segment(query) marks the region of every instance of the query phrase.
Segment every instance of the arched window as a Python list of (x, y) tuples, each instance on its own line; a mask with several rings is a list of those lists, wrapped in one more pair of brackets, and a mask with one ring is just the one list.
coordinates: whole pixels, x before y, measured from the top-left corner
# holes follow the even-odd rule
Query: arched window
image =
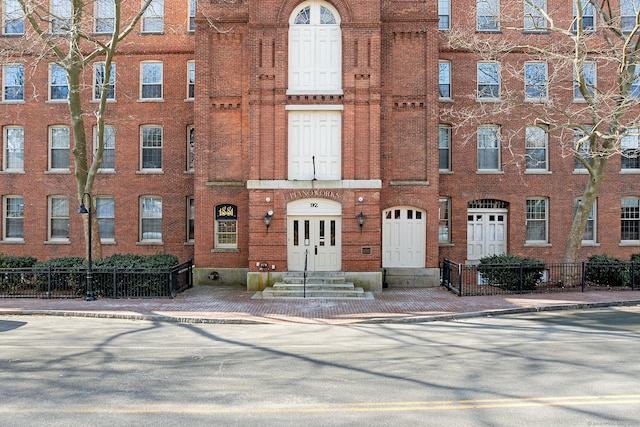
[(296, 8), (290, 17), (289, 40), (289, 69), (288, 94), (342, 94), (341, 58), (342, 54), (340, 20), (337, 11), (329, 4), (323, 1), (313, 0), (302, 3)]

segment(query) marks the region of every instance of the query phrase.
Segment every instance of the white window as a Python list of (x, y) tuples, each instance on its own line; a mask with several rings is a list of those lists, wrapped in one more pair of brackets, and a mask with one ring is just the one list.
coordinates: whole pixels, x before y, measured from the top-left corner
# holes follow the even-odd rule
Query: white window
[(498, 63), (492, 62), (479, 62), (477, 65), (477, 97), (482, 100), (496, 100), (500, 98), (500, 68)]
[(4, 218), (3, 239), (8, 240), (24, 240), (24, 201), (22, 196), (6, 196), (4, 206)]
[(584, 163), (590, 164), (592, 156), (591, 155), (590, 140), (589, 136), (581, 129), (576, 128), (574, 131), (574, 172), (586, 172), (586, 167)]
[(622, 157), (621, 162), (621, 168), (628, 170), (640, 170), (640, 128), (633, 128), (627, 130), (621, 140)]
[(451, 202), (449, 198), (439, 198), (439, 226), (438, 239), (440, 243), (446, 243), (450, 242), (451, 236), (450, 232), (451, 222), (450, 214), (451, 208)]
[(597, 84), (596, 75), (596, 62), (584, 62), (581, 67), (579, 65), (574, 71), (574, 101), (585, 101), (585, 95), (582, 91), (581, 87), (584, 86), (585, 91), (586, 90), (590, 97), (595, 97)]
[(477, 135), (477, 170), (483, 170), (496, 171), (500, 169), (500, 148), (498, 134), (499, 128), (496, 126), (483, 126), (478, 128)]
[(439, 171), (449, 171), (451, 168), (451, 126), (439, 126)]
[[(632, 98), (640, 98), (640, 66), (634, 65), (633, 72), (633, 77), (632, 75), (633, 80), (629, 89), (628, 96)], [(631, 78), (632, 71), (628, 66), (627, 73), (628, 78)]]
[(67, 100), (69, 91), (67, 75), (65, 70), (58, 65), (52, 64), (50, 68), (50, 87), (49, 100)]
[(439, 61), (439, 98), (450, 99), (451, 97), (451, 63), (448, 61)]
[(640, 240), (640, 198), (634, 197), (626, 197), (621, 199), (621, 241), (634, 241), (634, 244)]
[(638, 13), (640, 13), (640, 0), (620, 0), (620, 21), (621, 29), (625, 32), (631, 32), (635, 28), (637, 19)]
[(195, 62), (190, 60), (187, 64), (187, 99), (193, 99), (195, 94)]
[(19, 35), (24, 33), (24, 13), (19, 1), (17, 0), (3, 0), (2, 5), (2, 33), (6, 35)]
[(532, 198), (526, 200), (526, 242), (548, 242), (547, 231), (548, 227), (547, 222), (548, 215), (547, 210), (547, 200), (543, 198)]
[[(100, 100), (104, 89), (107, 84), (105, 77), (105, 63), (96, 63), (94, 66), (94, 71), (93, 100)], [(109, 101), (115, 99), (115, 84), (116, 64), (111, 62), (108, 83), (108, 87), (106, 87), (106, 97)]]
[(95, 0), (95, 33), (112, 33), (115, 27), (115, 4), (114, 0)]
[(155, 196), (145, 196), (140, 198), (140, 231), (141, 241), (154, 241), (158, 242), (162, 240), (162, 198)]
[[(105, 125), (104, 130), (103, 139), (104, 147), (102, 159), (100, 166), (100, 171), (111, 170), (115, 170), (115, 129), (113, 126), (109, 126)], [(98, 144), (98, 140), (97, 127), (94, 127), (95, 143), (95, 150), (97, 150)]]
[(72, 23), (71, 16), (72, 18), (72, 4), (71, 0), (51, 0), (51, 6), (50, 10), (51, 18), (51, 34), (64, 34), (70, 31)]
[[(142, 21), (142, 31), (148, 33), (159, 33), (163, 32), (164, 20), (164, 0), (152, 0), (143, 14)], [(147, 1), (143, 0), (142, 4), (144, 5)]]
[(69, 201), (67, 197), (59, 196), (53, 196), (49, 198), (49, 236), (50, 240), (67, 240), (69, 236)]
[(11, 126), (4, 127), (3, 136), (4, 144), (3, 169), (7, 171), (23, 172), (24, 168), (24, 131), (23, 127)]
[(195, 31), (195, 18), (197, 5), (197, 1), (195, 0), (187, 0), (188, 2), (188, 11), (189, 25), (188, 27), (189, 31)]
[(500, 7), (499, 0), (476, 0), (477, 12), (477, 31), (500, 31)]
[(114, 197), (109, 197), (100, 196), (95, 198), (95, 213), (98, 223), (101, 241), (106, 242), (113, 242), (115, 237), (115, 206)]
[(525, 130), (526, 163), (526, 171), (548, 171), (548, 135), (545, 130), (538, 126), (528, 126)]
[(194, 171), (195, 147), (195, 129), (193, 125), (187, 126), (187, 171)]
[(8, 64), (3, 67), (3, 101), (24, 101), (24, 66), (19, 64)]
[(162, 128), (158, 126), (141, 126), (141, 168), (144, 170), (158, 170), (162, 169)]
[(450, 0), (438, 0), (438, 15), (439, 19), (438, 30), (450, 30)]
[(524, 31), (545, 31), (547, 28), (547, 22), (545, 16), (547, 8), (547, 0), (524, 0)]
[[(578, 2), (573, 2), (573, 31), (576, 32), (579, 30), (586, 32), (590, 32), (595, 31), (595, 10), (591, 0), (581, 0)], [(577, 8), (580, 4), (581, 8)]]
[(548, 95), (547, 72), (547, 64), (543, 62), (529, 62), (525, 64), (525, 100), (533, 102), (538, 102), (545, 101)]
[(163, 62), (143, 62), (141, 65), (141, 75), (140, 84), (141, 82), (140, 96), (142, 100), (157, 99), (162, 99), (163, 95)]
[(49, 165), (50, 170), (60, 170), (67, 171), (69, 170), (70, 134), (69, 128), (65, 126), (50, 126), (49, 130), (50, 148)]
[(327, 2), (316, 0), (311, 0), (303, 3), (296, 8), (290, 18), (289, 37), (289, 52), (288, 93), (294, 94), (315, 93), (342, 94), (342, 47), (340, 21), (337, 11)]
[[(592, 244), (596, 244), (596, 212), (597, 200), (593, 205), (588, 217), (587, 222), (585, 226), (585, 230), (582, 241), (583, 243)], [(582, 201), (582, 199), (576, 199), (574, 203), (574, 216)]]
[(187, 242), (193, 242), (195, 238), (195, 210), (194, 205), (195, 207), (194, 198), (189, 196), (187, 199), (187, 222), (186, 226), (187, 236)]

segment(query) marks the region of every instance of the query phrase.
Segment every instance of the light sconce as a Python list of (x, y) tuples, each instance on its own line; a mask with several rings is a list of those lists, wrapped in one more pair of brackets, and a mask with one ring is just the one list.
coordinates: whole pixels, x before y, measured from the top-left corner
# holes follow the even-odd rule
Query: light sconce
[(266, 229), (267, 234), (272, 220), (273, 215), (273, 211), (270, 210), (265, 214), (263, 218), (266, 228)]
[(360, 228), (361, 234), (362, 232), (363, 226), (365, 222), (366, 218), (366, 217), (361, 211), (356, 217)]

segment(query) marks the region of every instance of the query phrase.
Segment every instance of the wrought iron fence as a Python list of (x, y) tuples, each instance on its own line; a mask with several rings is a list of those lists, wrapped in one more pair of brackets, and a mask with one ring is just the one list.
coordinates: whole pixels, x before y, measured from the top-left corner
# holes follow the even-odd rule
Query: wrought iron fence
[(584, 292), (590, 290), (637, 290), (640, 279), (640, 264), (633, 262), (603, 263), (549, 263), (527, 264), (501, 264), (489, 265), (485, 264), (469, 265), (457, 263), (446, 258), (442, 264), (441, 275), (441, 284), (460, 296), (511, 294), (530, 293), (572, 292)]
[[(192, 259), (186, 262), (168, 269), (94, 269), (92, 277), (93, 291), (96, 296), (107, 298), (171, 298), (188, 288), (193, 286), (193, 278), (192, 274), (193, 266)], [(83, 268), (40, 268), (37, 267), (22, 269), (0, 269), (0, 298), (79, 298), (86, 296), (87, 276), (87, 270)]]

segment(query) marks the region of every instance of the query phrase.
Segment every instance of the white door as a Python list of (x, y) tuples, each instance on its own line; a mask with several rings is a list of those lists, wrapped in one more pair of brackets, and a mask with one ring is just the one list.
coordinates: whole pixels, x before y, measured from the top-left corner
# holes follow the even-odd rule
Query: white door
[(507, 246), (506, 244), (507, 210), (488, 211), (474, 210), (468, 210), (467, 235), (467, 260), (478, 260), (486, 256), (501, 254), (506, 253)]
[(288, 165), (288, 180), (341, 180), (341, 111), (289, 111), (288, 150), (289, 154)]
[(311, 271), (341, 271), (341, 217), (288, 217), (288, 271), (302, 271), (306, 270)]
[(416, 268), (423, 268), (425, 264), (426, 240), (426, 213), (423, 211), (406, 207), (397, 207), (383, 211), (383, 267)]

